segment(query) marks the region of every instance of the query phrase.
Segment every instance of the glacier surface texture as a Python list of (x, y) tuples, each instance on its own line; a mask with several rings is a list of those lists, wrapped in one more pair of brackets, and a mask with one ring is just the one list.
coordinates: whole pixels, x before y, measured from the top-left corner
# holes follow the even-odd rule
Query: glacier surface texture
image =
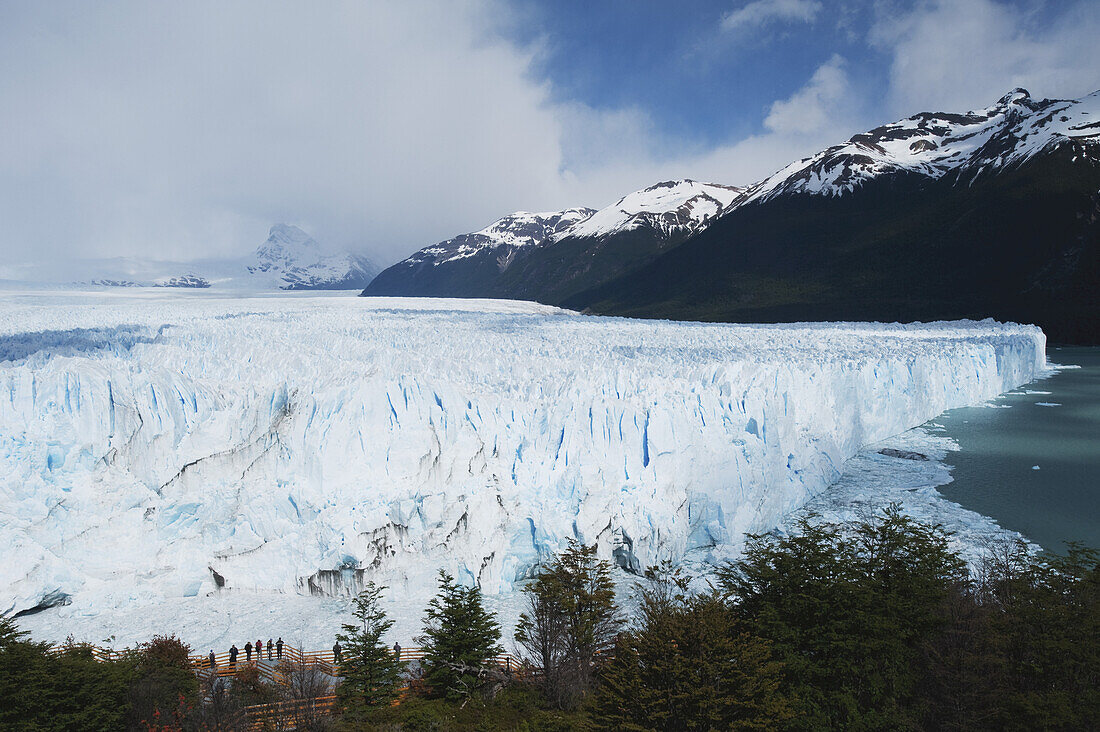
[(837, 480), (844, 462), (864, 446), (902, 432), (952, 407), (984, 401), (1031, 380), (1045, 368), (1045, 336), (1038, 328), (985, 321), (910, 325), (857, 324), (725, 325), (588, 317), (527, 302), (296, 296), (243, 297), (130, 290), (118, 293), (0, 293), (0, 602), (0, 611), (17, 612), (51, 607), (72, 617), (157, 607), (201, 597), (265, 598), (345, 597), (371, 578), (407, 598), (427, 598), (440, 568), (503, 597), (570, 537), (594, 544), (627, 572), (690, 553), (720, 558), (737, 547), (744, 532), (770, 530)]

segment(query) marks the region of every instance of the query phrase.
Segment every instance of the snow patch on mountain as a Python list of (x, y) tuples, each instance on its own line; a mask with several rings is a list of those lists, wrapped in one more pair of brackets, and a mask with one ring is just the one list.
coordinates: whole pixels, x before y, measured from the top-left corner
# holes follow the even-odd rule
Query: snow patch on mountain
[(833, 146), (811, 157), (794, 162), (749, 189), (738, 205), (787, 194), (840, 195), (879, 175), (904, 172), (938, 178), (965, 170), (974, 176), (1016, 164), (1061, 145), (1071, 144), (1078, 155), (1100, 159), (1100, 91), (1078, 100), (1033, 100), (1025, 89), (1015, 89), (989, 108), (964, 114), (922, 113), (854, 136), (844, 144)]
[(496, 258), (501, 269), (506, 269), (518, 252), (553, 243), (569, 237), (603, 237), (615, 233), (647, 227), (666, 238), (677, 232), (696, 230), (727, 208), (743, 192), (741, 188), (684, 180), (659, 183), (626, 196), (613, 205), (597, 211), (589, 208), (573, 208), (562, 211), (537, 213), (517, 212), (498, 220), (478, 231), (457, 236), (419, 250), (399, 264), (406, 267), (427, 264), (438, 265), (482, 255), (488, 251)]
[(743, 188), (685, 180), (662, 182), (627, 195), (611, 206), (604, 208), (566, 231), (556, 235), (555, 239), (570, 237), (588, 237), (597, 238), (642, 227), (648, 227), (666, 237), (676, 232), (694, 230), (727, 208), (742, 192)]
[(490, 593), (507, 593), (570, 537), (598, 545), (600, 554), (630, 571), (690, 552), (720, 560), (736, 549), (745, 531), (766, 531), (838, 478), (843, 462), (864, 446), (927, 420), (948, 408), (982, 401), (1031, 380), (1044, 366), (1045, 336), (1035, 327), (992, 323), (739, 325), (665, 322), (589, 317), (531, 303), (398, 298), (234, 297), (131, 289), (101, 294), (0, 294), (0, 520), (0, 544), (11, 548), (0, 570), (0, 610), (18, 611), (71, 602), (59, 611), (85, 617), (125, 610), (143, 632), (153, 627), (146, 610), (183, 598), (255, 593), (257, 603), (278, 603), (278, 594), (347, 596), (374, 578), (411, 602), (427, 600), (440, 567)]
[(562, 211), (534, 213), (520, 211), (499, 219), (483, 229), (471, 233), (463, 234), (422, 249), (404, 261), (409, 264), (430, 263), (436, 265), (471, 257), (488, 250), (506, 248), (513, 250), (541, 245), (554, 235), (567, 230), (592, 215), (595, 210), (586, 208), (572, 208)]

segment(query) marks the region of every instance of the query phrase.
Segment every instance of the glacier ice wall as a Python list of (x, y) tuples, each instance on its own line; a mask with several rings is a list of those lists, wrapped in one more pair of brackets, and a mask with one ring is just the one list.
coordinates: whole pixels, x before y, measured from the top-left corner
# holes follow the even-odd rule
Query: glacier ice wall
[(699, 550), (721, 553), (748, 531), (767, 530), (838, 478), (841, 465), (863, 445), (903, 431), (949, 408), (987, 399), (1032, 379), (1044, 366), (1045, 337), (1038, 328), (998, 323), (719, 325), (586, 317), (528, 303), (281, 296), (254, 297), (56, 294), (0, 295), (0, 547), (0, 610), (22, 611), (70, 600), (87, 611), (235, 590), (336, 595), (352, 592), (368, 577), (417, 593), (429, 589), (440, 566), (492, 593), (506, 591), (571, 536), (592, 544), (629, 571)]

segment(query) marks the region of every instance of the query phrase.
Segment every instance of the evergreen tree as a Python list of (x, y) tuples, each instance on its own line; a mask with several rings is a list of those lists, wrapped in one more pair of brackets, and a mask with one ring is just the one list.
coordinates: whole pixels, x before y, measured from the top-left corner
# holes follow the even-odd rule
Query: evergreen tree
[(982, 592), (985, 604), (992, 607), (987, 634), (996, 676), (986, 698), (985, 716), (999, 729), (1095, 729), (1100, 715), (1100, 553), (1071, 543), (1066, 554), (1031, 555), (1020, 544), (983, 578)]
[(784, 668), (784, 691), (791, 699), (797, 715), (788, 726), (797, 729), (893, 729), (917, 726), (926, 713), (921, 687), (927, 672), (925, 647), (930, 639), (948, 627), (950, 595), (967, 584), (966, 565), (949, 549), (942, 529), (913, 522), (892, 505), (882, 514), (852, 527), (802, 520), (792, 536), (751, 536), (743, 559), (721, 571), (721, 585), (731, 598), (735, 614), (771, 644)]
[(382, 637), (393, 625), (379, 605), (380, 595), (385, 588), (369, 582), (355, 599), (353, 615), (358, 622), (343, 625), (343, 633), (337, 635), (337, 639), (343, 646), (343, 658), (339, 670), (344, 679), (338, 690), (339, 699), (346, 714), (353, 718), (359, 717), (372, 707), (388, 705), (397, 697), (404, 665), (382, 641)]
[(124, 730), (130, 709), (129, 690), (135, 674), (133, 654), (124, 654), (117, 660), (102, 662), (95, 659), (90, 645), (74, 644), (58, 651), (47, 644), (33, 642), (8, 618), (0, 616), (0, 728), (6, 732), (58, 730)]
[(720, 597), (712, 593), (692, 596), (686, 592), (687, 580), (678, 573), (652, 569), (646, 573), (652, 584), (641, 587), (639, 601), (640, 621), (638, 629), (620, 636), (613, 659), (601, 675), (593, 717), (595, 729), (608, 730), (706, 731), (711, 730), (768, 730), (777, 728), (792, 715), (789, 706), (779, 690), (781, 680), (780, 665), (771, 658), (770, 644), (742, 629)]
[(527, 594), (528, 608), (519, 618), (515, 638), (542, 670), (544, 691), (551, 702), (563, 709), (577, 705), (594, 684), (598, 654), (611, 650), (622, 622), (615, 600), (610, 563), (597, 558), (595, 548), (570, 540), (566, 550), (556, 557), (524, 590)]
[(486, 673), (495, 666), (493, 658), (503, 652), (500, 644), (500, 628), (493, 615), (484, 609), (480, 589), (476, 587), (467, 588), (456, 584), (452, 576), (441, 570), (439, 574), (439, 594), (429, 602), (423, 628), (423, 635), (416, 640), (424, 649), (423, 666), (426, 680), (435, 695), (454, 700), (467, 697), (476, 690), (484, 686)]

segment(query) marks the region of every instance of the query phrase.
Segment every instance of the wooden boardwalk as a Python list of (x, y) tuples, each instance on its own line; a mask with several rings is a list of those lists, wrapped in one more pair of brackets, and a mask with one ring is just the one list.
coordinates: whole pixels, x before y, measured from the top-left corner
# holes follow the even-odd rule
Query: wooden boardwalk
[[(242, 650), (238, 655), (235, 663), (231, 663), (229, 651), (215, 655), (213, 668), (208, 655), (191, 655), (189, 659), (192, 667), (200, 678), (209, 680), (212, 675), (217, 678), (234, 679), (240, 672), (254, 669), (261, 679), (288, 692), (294, 692), (294, 674), (302, 670), (320, 672), (322, 679), (314, 685), (325, 692), (319, 695), (245, 707), (250, 729), (258, 732), (267, 729), (289, 730), (311, 719), (332, 714), (336, 709), (335, 689), (342, 678), (339, 667), (335, 662), (332, 650), (307, 651), (285, 644), (280, 657), (273, 648), (269, 659), (267, 646), (260, 655), (254, 649), (250, 659)], [(59, 653), (77, 650), (86, 651), (101, 663), (122, 659), (126, 653), (89, 644), (70, 643), (50, 647), (50, 652)], [(494, 664), (508, 673), (518, 677), (529, 676), (533, 670), (511, 654), (502, 654), (491, 659)], [(418, 646), (401, 649), (400, 660), (410, 664), (418, 663), (425, 657), (425, 650)], [(399, 689), (400, 694), (394, 704), (399, 704), (409, 690), (407, 686)]]

